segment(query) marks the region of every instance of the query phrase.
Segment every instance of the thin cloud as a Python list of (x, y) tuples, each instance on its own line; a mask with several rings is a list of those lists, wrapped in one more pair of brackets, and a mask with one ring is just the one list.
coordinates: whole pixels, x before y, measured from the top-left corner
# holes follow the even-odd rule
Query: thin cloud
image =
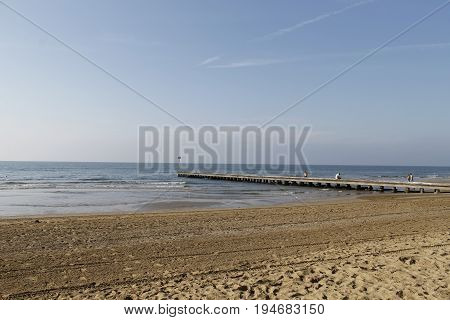
[(220, 60), (220, 56), (214, 56), (209, 58), (208, 58), (203, 61), (202, 62), (197, 65), (199, 66), (203, 66), (208, 65), (216, 61)]
[(219, 68), (223, 69), (228, 68), (240, 68), (251, 67), (264, 66), (282, 63), (288, 62), (290, 60), (276, 59), (249, 59), (247, 60), (239, 61), (223, 64), (209, 65), (208, 68)]
[[(251, 67), (265, 66), (270, 65), (295, 62), (306, 61), (313, 59), (340, 58), (350, 57), (365, 54), (366, 50), (362, 50), (328, 53), (320, 53), (303, 55), (295, 57), (279, 59), (249, 59), (240, 61), (236, 61), (222, 64), (208, 65), (207, 68), (227, 69)], [(393, 53), (396, 51), (407, 50), (436, 49), (441, 49), (450, 48), (450, 42), (439, 42), (437, 43), (424, 43), (400, 45), (386, 47), (382, 53), (386, 54)]]
[(333, 16), (338, 15), (345, 12), (360, 6), (366, 5), (375, 1), (376, 0), (364, 0), (345, 7), (341, 9), (322, 14), (314, 18), (307, 20), (301, 22), (291, 26), (276, 31), (265, 35), (257, 39), (271, 39), (299, 29), (311, 24), (315, 23)]

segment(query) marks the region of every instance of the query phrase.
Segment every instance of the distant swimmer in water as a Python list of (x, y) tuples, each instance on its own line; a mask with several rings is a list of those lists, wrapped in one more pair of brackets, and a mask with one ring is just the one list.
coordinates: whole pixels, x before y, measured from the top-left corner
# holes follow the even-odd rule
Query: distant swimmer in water
[(338, 172), (335, 177), (336, 180), (340, 180), (341, 179), (341, 175), (340, 172)]

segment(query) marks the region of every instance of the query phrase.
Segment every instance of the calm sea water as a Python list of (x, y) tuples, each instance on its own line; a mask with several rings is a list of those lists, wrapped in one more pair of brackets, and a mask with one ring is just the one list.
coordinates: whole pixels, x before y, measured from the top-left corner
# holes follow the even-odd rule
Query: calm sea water
[[(177, 178), (175, 166), (166, 164), (158, 173), (146, 174), (138, 174), (137, 165), (130, 163), (68, 163), (46, 162), (0, 162), (0, 216), (83, 213), (118, 212), (140, 212), (165, 209), (242, 207), (292, 202), (311, 201), (336, 197), (352, 197), (358, 192), (344, 190), (305, 188), (286, 186)], [(408, 172), (413, 172), (417, 180), (450, 179), (450, 167), (405, 167), (383, 166), (311, 166), (311, 175), (319, 177), (333, 177), (338, 170), (345, 177), (387, 180), (404, 180)], [(261, 172), (261, 167), (244, 169), (235, 165), (222, 165), (215, 169), (222, 172), (236, 172), (276, 174), (301, 174), (301, 169), (292, 167)]]

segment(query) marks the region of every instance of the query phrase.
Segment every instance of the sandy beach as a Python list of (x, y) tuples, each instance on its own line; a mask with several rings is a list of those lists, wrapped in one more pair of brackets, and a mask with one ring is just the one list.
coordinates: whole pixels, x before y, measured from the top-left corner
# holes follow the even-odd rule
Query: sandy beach
[(138, 214), (94, 215), (6, 219), (0, 220), (0, 298), (5, 299), (450, 299), (450, 255), (450, 195), (391, 195), (369, 196), (332, 203), (318, 203), (242, 209), (206, 210)]

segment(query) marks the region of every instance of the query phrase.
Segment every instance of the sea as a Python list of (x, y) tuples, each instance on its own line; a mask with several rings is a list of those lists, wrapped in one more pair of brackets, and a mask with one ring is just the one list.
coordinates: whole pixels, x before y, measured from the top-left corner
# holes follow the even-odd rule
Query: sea
[[(156, 171), (141, 173), (136, 163), (82, 163), (60, 162), (0, 162), (0, 217), (55, 215), (113, 213), (133, 213), (169, 210), (224, 208), (236, 208), (316, 201), (357, 196), (368, 191), (344, 190), (277, 185), (258, 184), (226, 181), (180, 178), (176, 173), (184, 166), (177, 164), (161, 164)], [(354, 178), (378, 180), (404, 181), (409, 173), (413, 173), (416, 181), (450, 181), (450, 167), (366, 166), (320, 165), (311, 165), (308, 169), (313, 177), (333, 177), (339, 171), (343, 178)], [(208, 171), (220, 172), (258, 174), (303, 175), (303, 168), (293, 166), (273, 168), (262, 166), (218, 165)]]

